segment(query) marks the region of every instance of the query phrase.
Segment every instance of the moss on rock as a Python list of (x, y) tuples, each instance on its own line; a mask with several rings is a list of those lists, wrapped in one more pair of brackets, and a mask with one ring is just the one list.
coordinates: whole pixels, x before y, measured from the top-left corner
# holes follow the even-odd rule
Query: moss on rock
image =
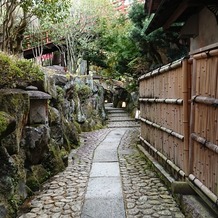
[(0, 65), (1, 67), (0, 72), (1, 76), (0, 81), (0, 88), (10, 88), (25, 87), (30, 84), (37, 81), (42, 81), (44, 77), (44, 75), (39, 66), (28, 60), (22, 59), (20, 59), (14, 56), (7, 56), (9, 55), (2, 52), (0, 52)]
[(87, 85), (83, 84), (75, 84), (74, 91), (75, 89), (75, 93), (76, 91), (79, 97), (81, 102), (85, 101), (91, 94), (92, 92), (91, 88)]
[(62, 157), (63, 151), (62, 153), (58, 145), (53, 142), (48, 145), (49, 149), (49, 153), (48, 151), (47, 155), (42, 163), (44, 167), (49, 173), (51, 176), (54, 175), (59, 172), (65, 169), (65, 166)]
[(44, 166), (40, 164), (38, 165), (31, 166), (31, 167), (27, 174), (27, 179), (26, 183), (29, 189), (30, 187), (31, 191), (35, 191), (39, 190), (39, 189), (43, 182), (45, 182), (49, 177), (49, 172), (43, 167)]
[(36, 177), (32, 174), (28, 174), (28, 175), (27, 179), (26, 184), (31, 191), (32, 192), (38, 191), (40, 187), (40, 184)]
[(15, 130), (16, 124), (16, 120), (11, 116), (5, 112), (4, 111), (0, 111), (0, 139), (1, 139), (9, 134)]
[(69, 151), (73, 148), (75, 148), (75, 145), (78, 145), (79, 141), (79, 136), (78, 132), (76, 128), (73, 124), (74, 123), (70, 122), (63, 117), (62, 118), (62, 125), (64, 141), (64, 145), (65, 149)]

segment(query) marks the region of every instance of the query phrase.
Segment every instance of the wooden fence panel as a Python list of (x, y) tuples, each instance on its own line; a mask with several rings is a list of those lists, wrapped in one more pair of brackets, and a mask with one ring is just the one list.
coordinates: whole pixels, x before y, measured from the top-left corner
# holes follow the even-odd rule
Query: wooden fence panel
[(205, 194), (210, 200), (205, 200), (210, 206), (213, 201), (212, 209), (218, 214), (218, 119), (218, 49), (194, 55), (190, 60), (179, 60), (171, 65), (167, 65), (146, 74), (139, 78), (141, 121), (141, 141), (148, 149), (165, 167), (169, 165), (172, 169), (178, 173), (184, 178), (189, 178), (193, 188), (199, 187), (195, 191), (204, 198)]
[(191, 114), (192, 118), (191, 135), (192, 140), (191, 143), (191, 160), (190, 165), (193, 175), (202, 182), (203, 186), (204, 185), (218, 197), (218, 122), (217, 124), (218, 116), (218, 71), (218, 51), (214, 50), (209, 53), (205, 53), (199, 54), (193, 56), (193, 75), (192, 98), (192, 105)]
[(188, 86), (188, 80), (190, 80), (190, 69), (188, 65), (188, 60), (181, 60), (167, 65), (146, 74), (139, 78), (140, 84), (139, 91), (140, 89), (140, 96), (141, 126), (141, 139), (149, 143), (155, 149), (162, 154), (174, 164), (186, 172), (188, 171), (188, 165), (187, 165), (189, 157), (188, 145), (189, 129), (189, 124), (187, 119), (189, 111), (188, 104), (188, 100), (190, 97), (190, 90)]

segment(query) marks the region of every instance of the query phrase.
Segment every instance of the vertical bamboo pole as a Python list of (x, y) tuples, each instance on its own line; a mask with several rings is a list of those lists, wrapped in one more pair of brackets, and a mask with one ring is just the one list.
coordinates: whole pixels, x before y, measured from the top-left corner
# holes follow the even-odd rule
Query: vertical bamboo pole
[(189, 60), (185, 59), (182, 64), (183, 86), (182, 84), (183, 90), (182, 89), (183, 97), (183, 112), (184, 116), (183, 121), (184, 134), (183, 151), (184, 159), (183, 164), (184, 169), (183, 169), (186, 174), (190, 173), (189, 170), (188, 164), (189, 158), (189, 126), (188, 103), (188, 95), (189, 97), (188, 90), (188, 76), (189, 72), (188, 71), (188, 61)]
[(214, 98), (215, 98), (216, 82), (217, 82), (216, 79), (217, 61), (217, 57), (214, 57), (213, 60), (214, 61), (210, 64), (212, 64), (211, 69), (212, 73), (211, 71), (211, 82), (210, 89), (211, 97)]
[[(213, 172), (212, 177), (213, 182), (214, 180), (214, 187), (213, 187), (215, 191), (214, 192), (217, 196), (218, 194), (218, 175), (217, 170), (213, 170), (215, 171), (211, 171)], [(218, 158), (216, 155), (216, 159), (215, 164), (213, 161), (215, 167), (216, 166), (218, 165)]]
[(214, 183), (213, 179), (213, 175), (214, 171), (213, 164), (212, 160), (213, 152), (211, 152), (208, 158), (208, 168), (207, 169), (210, 173), (210, 175), (208, 179), (209, 187), (210, 190), (212, 190), (214, 185), (212, 184)]
[[(216, 71), (215, 75), (216, 73), (215, 77), (216, 75), (215, 79), (216, 77), (216, 82), (215, 89), (216, 87), (215, 92), (215, 98), (218, 98), (218, 80), (217, 82), (218, 78), (218, 63), (217, 65), (218, 60), (217, 60), (216, 64), (216, 68), (215, 73)], [(218, 57), (216, 58), (218, 59)]]
[(208, 94), (211, 98), (212, 92), (211, 91), (211, 87), (213, 84), (212, 78), (213, 72), (213, 66), (215, 59), (214, 57), (208, 60), (208, 66), (209, 64), (208, 69), (208, 73), (210, 74), (206, 76), (209, 76), (209, 81), (208, 90)]
[[(188, 175), (189, 174), (193, 172), (194, 162), (194, 143), (190, 136), (189, 137), (189, 169)], [(191, 75), (192, 73), (191, 92), (191, 97), (196, 95), (196, 77), (197, 63), (196, 59), (193, 59), (193, 63), (192, 70)], [(190, 121), (190, 134), (194, 131), (195, 115), (195, 107), (193, 103), (191, 105), (190, 114), (191, 112)]]

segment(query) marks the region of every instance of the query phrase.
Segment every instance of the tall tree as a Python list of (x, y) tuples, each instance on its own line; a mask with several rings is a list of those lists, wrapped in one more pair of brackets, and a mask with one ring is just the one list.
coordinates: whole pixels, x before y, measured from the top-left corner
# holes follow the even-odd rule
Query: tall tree
[(58, 22), (66, 16), (66, 12), (69, 5), (69, 0), (2, 0), (0, 3), (0, 50), (16, 54), (22, 52), (22, 41), (24, 37), (24, 34), (28, 25), (33, 17), (38, 18), (48, 19), (53, 22)]
[(64, 25), (60, 24), (52, 27), (56, 29), (54, 31), (57, 40), (56, 44), (62, 44), (58, 41), (64, 38), (66, 47), (65, 47), (67, 55), (68, 69), (71, 73), (76, 73), (78, 69), (80, 60), (85, 59), (89, 62), (94, 60), (91, 58), (96, 51), (96, 42), (98, 39), (98, 28), (99, 20), (103, 19), (112, 15), (112, 8), (110, 3), (106, 0), (92, 0), (88, 1), (84, 0), (76, 1), (78, 0), (72, 0), (71, 16), (64, 21)]
[[(134, 61), (140, 69), (143, 69), (143, 65), (148, 69), (154, 67), (164, 64), (168, 62), (179, 58), (186, 54), (187, 50), (184, 46), (179, 43), (178, 34), (176, 33), (163, 31), (163, 29), (159, 29), (148, 35), (145, 35), (145, 31), (147, 28), (150, 21), (147, 14), (144, 10), (144, 5), (140, 3), (134, 3), (129, 13), (129, 17), (133, 24), (133, 28), (130, 33), (130, 37), (136, 44), (141, 54), (138, 58)], [(142, 62), (143, 59), (143, 63)]]

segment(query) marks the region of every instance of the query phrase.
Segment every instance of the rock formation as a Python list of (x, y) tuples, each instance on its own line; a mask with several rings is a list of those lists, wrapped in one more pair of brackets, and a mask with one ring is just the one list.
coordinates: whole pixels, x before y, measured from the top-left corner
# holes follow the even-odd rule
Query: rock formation
[(106, 117), (104, 106), (104, 90), (100, 84), (94, 82), (89, 75), (77, 76), (68, 75), (60, 71), (55, 71), (45, 68), (44, 71), (45, 77), (44, 81), (34, 82), (33, 86), (26, 85), (27, 87), (16, 85), (21, 89), (0, 89), (0, 189), (0, 217), (16, 217), (16, 211), (25, 198), (40, 189), (41, 184), (50, 177), (64, 169), (68, 163), (67, 158), (70, 151), (79, 145), (79, 133), (82, 131), (88, 131), (100, 128), (104, 125)]

